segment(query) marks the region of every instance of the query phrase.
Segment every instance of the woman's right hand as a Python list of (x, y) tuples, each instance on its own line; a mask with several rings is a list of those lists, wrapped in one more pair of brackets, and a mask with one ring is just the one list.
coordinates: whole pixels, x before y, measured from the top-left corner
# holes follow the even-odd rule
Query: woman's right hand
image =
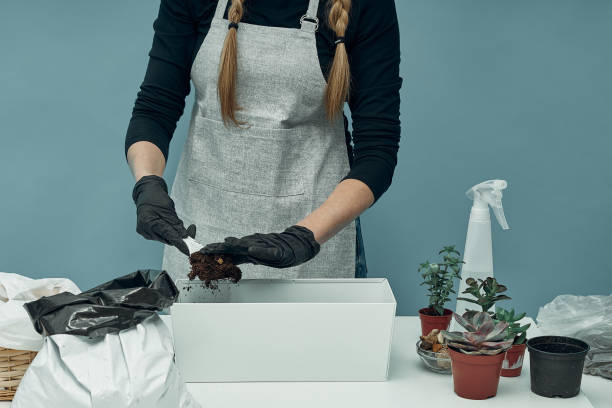
[(166, 244), (174, 246), (189, 257), (189, 250), (183, 239), (188, 236), (195, 237), (195, 226), (191, 225), (186, 230), (183, 223), (176, 213), (174, 203), (168, 194), (167, 186), (163, 178), (155, 175), (148, 175), (141, 178), (135, 185), (133, 191), (132, 196), (137, 208), (137, 224), (136, 231), (146, 239), (159, 241)]

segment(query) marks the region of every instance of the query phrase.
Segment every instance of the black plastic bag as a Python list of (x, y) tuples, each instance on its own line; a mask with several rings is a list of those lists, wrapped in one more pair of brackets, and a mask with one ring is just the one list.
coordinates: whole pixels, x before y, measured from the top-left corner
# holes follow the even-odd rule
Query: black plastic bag
[(169, 275), (164, 270), (152, 281), (150, 277), (151, 272), (156, 273), (160, 271), (148, 270), (141, 270), (112, 280), (77, 295), (66, 292), (27, 303), (24, 306), (30, 317), (37, 332), (43, 335), (68, 334), (98, 338), (110, 333), (116, 333), (122, 330), (135, 326), (159, 311), (172, 305), (177, 299), (179, 292)]

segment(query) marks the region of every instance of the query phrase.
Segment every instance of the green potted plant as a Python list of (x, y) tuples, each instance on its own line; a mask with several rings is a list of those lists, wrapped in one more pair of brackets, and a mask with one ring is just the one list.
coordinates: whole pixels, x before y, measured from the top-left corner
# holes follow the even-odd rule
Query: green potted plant
[(442, 262), (434, 263), (427, 261), (421, 264), (418, 269), (423, 279), (422, 285), (427, 285), (429, 303), (428, 307), (423, 308), (419, 310), (419, 314), (423, 336), (427, 336), (433, 329), (446, 330), (450, 323), (452, 316), (452, 311), (443, 307), (448, 302), (451, 293), (457, 293), (453, 290), (454, 279), (459, 278), (460, 265), (463, 263), (459, 258), (460, 254), (455, 248), (455, 246), (445, 246), (439, 251), (438, 255), (443, 255)]
[(450, 353), (454, 388), (455, 393), (461, 397), (471, 399), (486, 399), (496, 395), (500, 376), (501, 368), (506, 352), (512, 346), (512, 340), (506, 340), (508, 323), (504, 322), (495, 322), (488, 312), (467, 312), (462, 316), (454, 314), (456, 322), (464, 328), (466, 332), (454, 332), (442, 331), (441, 334), (447, 345)]
[[(525, 313), (516, 316), (514, 309), (510, 311), (497, 307), (495, 313), (491, 309), (497, 301), (504, 300), (510, 300), (511, 298), (505, 294), (507, 287), (501, 284), (494, 277), (489, 277), (483, 280), (481, 279), (476, 280), (470, 277), (466, 281), (468, 288), (462, 293), (474, 296), (470, 298), (464, 297), (457, 298), (479, 305), (483, 311), (488, 313), (497, 321), (505, 322), (509, 325), (506, 332), (506, 340), (513, 340), (513, 345), (507, 353), (504, 361), (502, 367), (501, 375), (505, 377), (515, 377), (520, 375), (522, 367), (526, 346), (525, 342), (526, 338), (526, 332), (530, 324), (521, 326), (518, 321), (525, 317)], [(471, 310), (466, 312), (469, 317), (478, 312)]]
[(504, 360), (502, 366), (501, 376), (506, 377), (516, 377), (521, 374), (526, 344), (525, 345), (527, 330), (530, 326), (530, 323), (521, 326), (519, 322), (526, 315), (525, 313), (515, 314), (514, 308), (509, 311), (497, 306), (494, 320), (500, 322), (504, 322), (508, 323), (508, 327), (506, 331), (506, 340), (512, 340), (512, 346), (507, 352)]
[(464, 297), (458, 297), (457, 300), (462, 300), (476, 304), (480, 306), (483, 312), (494, 313), (489, 311), (497, 301), (504, 300), (509, 300), (512, 298), (502, 293), (507, 291), (507, 287), (498, 283), (496, 279), (492, 277), (488, 277), (485, 279), (478, 279), (478, 281), (472, 278), (466, 279), (467, 289), (462, 292), (464, 294), (469, 294), (473, 296), (472, 298)]

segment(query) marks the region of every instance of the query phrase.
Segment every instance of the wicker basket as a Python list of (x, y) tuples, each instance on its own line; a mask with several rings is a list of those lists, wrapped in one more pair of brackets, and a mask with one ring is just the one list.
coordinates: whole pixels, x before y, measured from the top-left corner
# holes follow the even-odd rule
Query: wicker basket
[(37, 353), (32, 351), (23, 351), (4, 348), (0, 347), (0, 401), (11, 401), (24, 374)]

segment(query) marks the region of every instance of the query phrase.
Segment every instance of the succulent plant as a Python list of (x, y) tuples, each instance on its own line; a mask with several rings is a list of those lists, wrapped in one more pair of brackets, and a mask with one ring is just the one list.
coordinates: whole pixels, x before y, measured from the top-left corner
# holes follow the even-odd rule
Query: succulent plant
[(473, 296), (473, 298), (459, 297), (456, 299), (478, 304), (482, 309), (482, 311), (487, 312), (498, 300), (511, 300), (509, 296), (501, 294), (507, 290), (507, 287), (498, 283), (496, 279), (488, 276), (485, 280), (478, 279), (478, 283), (474, 278), (469, 278), (465, 281), (468, 286), (468, 288), (461, 293), (465, 294), (469, 294)]
[(448, 346), (465, 354), (478, 355), (493, 355), (501, 353), (508, 349), (512, 346), (513, 341), (506, 339), (506, 331), (509, 325), (507, 322), (495, 322), (488, 312), (481, 312), (469, 311), (460, 316), (454, 312), (454, 319), (467, 331), (463, 332), (454, 332), (442, 331), (441, 334)]
[(461, 253), (455, 249), (455, 246), (445, 246), (440, 250), (438, 254), (443, 254), (443, 262), (439, 263), (431, 263), (427, 261), (419, 265), (418, 271), (424, 280), (420, 285), (428, 285), (429, 307), (435, 311), (440, 317), (444, 312), (444, 304), (450, 300), (450, 293), (456, 293), (453, 289), (455, 277), (460, 279), (459, 273), (462, 262), (459, 257)]
[(515, 314), (514, 308), (509, 311), (497, 306), (496, 311), (494, 318), (496, 321), (509, 323), (509, 325), (506, 331), (506, 340), (512, 340), (514, 344), (523, 344), (526, 339), (526, 332), (531, 324), (529, 323), (522, 326), (517, 322), (526, 316), (526, 312), (519, 315)]

